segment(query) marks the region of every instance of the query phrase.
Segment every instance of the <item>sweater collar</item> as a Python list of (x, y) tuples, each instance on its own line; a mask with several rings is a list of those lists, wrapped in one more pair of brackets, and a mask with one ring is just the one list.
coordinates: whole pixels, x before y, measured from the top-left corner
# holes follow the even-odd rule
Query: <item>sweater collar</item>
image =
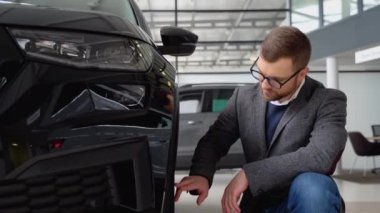
[(303, 79), (303, 80), (300, 85), (299, 85), (297, 89), (293, 94), (288, 100), (282, 101), (281, 102), (277, 100), (273, 101), (270, 101), (271, 104), (278, 106), (287, 105), (292, 101), (297, 98), (298, 95), (301, 89), (305, 82), (305, 79)]

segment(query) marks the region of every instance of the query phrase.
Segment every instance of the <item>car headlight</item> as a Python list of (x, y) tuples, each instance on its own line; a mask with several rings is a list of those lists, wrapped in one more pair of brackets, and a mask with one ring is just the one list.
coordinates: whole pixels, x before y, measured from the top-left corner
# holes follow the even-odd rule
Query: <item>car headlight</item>
[(76, 67), (85, 68), (98, 68), (113, 69), (133, 71), (147, 71), (152, 64), (153, 56), (151, 48), (148, 44), (142, 42), (134, 39), (110, 35), (103, 35), (88, 33), (61, 31), (9, 28), (9, 32), (17, 42), (19, 46), (29, 57)]

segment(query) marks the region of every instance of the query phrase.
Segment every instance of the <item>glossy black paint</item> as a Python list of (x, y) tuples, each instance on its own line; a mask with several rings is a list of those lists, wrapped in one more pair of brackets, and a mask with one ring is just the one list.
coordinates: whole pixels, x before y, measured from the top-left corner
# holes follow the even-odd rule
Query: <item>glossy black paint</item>
[[(5, 51), (0, 51), (0, 77), (5, 83), (0, 86), (0, 201), (8, 199), (2, 193), (6, 187), (12, 188), (14, 196), (27, 197), (16, 202), (0, 205), (0, 211), (21, 209), (38, 211), (51, 208), (55, 211), (84, 212), (90, 211), (104, 212), (174, 212), (173, 192), (174, 186), (174, 173), (177, 144), (178, 114), (177, 91), (174, 79), (176, 71), (168, 61), (164, 59), (145, 33), (132, 24), (118, 17), (95, 12), (66, 11), (51, 8), (18, 6), (14, 4), (0, 4), (0, 49)], [(8, 33), (8, 29), (16, 26), (20, 28), (70, 31), (100, 34), (110, 34), (137, 39), (151, 45), (153, 60), (149, 70), (142, 72), (132, 72), (128, 70), (110, 70), (98, 68), (80, 68), (32, 58), (26, 55)], [(129, 144), (128, 143), (148, 143), (149, 156), (142, 157), (135, 155), (125, 158), (123, 162), (117, 162), (116, 153)], [(138, 174), (139, 169), (132, 160), (142, 158), (144, 162), (150, 161), (151, 171), (144, 179)], [(86, 179), (98, 177), (97, 185), (105, 186), (101, 189), (92, 189)], [(75, 191), (63, 195), (60, 191), (75, 186)], [(42, 188), (51, 187), (45, 192), (33, 192), (34, 187)], [(58, 185), (68, 178), (78, 180), (67, 183), (74, 185)], [(125, 105), (126, 97), (138, 97), (136, 103), (130, 101)], [(111, 150), (107, 154), (97, 151), (99, 146), (104, 146), (106, 150)], [(64, 199), (71, 196), (78, 199), (71, 203)], [(72, 156), (84, 156), (76, 164)], [(50, 200), (37, 205), (39, 198)], [(153, 190), (154, 197), (143, 194)], [(135, 150), (144, 150), (145, 145), (141, 145)], [(89, 195), (88, 190), (99, 190)], [(147, 180), (146, 184), (138, 181)], [(80, 151), (83, 155), (76, 155)], [(18, 187), (24, 190), (17, 191)], [(127, 205), (128, 209), (121, 206)]]
[(51, 29), (89, 31), (98, 33), (117, 34), (140, 39), (149, 42), (149, 40), (131, 23), (117, 16), (110, 14), (93, 11), (80, 11), (56, 9), (46, 7), (28, 6), (16, 4), (1, 4), (0, 11), (0, 24), (8, 26), (21, 26), (26, 27), (31, 26), (35, 28), (47, 28)]

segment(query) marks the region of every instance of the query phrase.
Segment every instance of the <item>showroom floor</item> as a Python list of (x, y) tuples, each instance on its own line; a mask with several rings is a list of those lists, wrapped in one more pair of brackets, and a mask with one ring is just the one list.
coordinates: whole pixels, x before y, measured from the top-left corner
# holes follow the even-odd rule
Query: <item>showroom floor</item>
[[(346, 203), (346, 213), (375, 213), (379, 212), (380, 206), (380, 173), (375, 176), (367, 173), (367, 177), (372, 175), (372, 181), (359, 183), (359, 182), (348, 181), (335, 178), (342, 196)], [(189, 194), (183, 193), (180, 199), (176, 204), (176, 212), (181, 213), (221, 213), (220, 201), (223, 194), (224, 188), (238, 170), (234, 169), (229, 170), (222, 170), (218, 171), (214, 178), (214, 183), (205, 202), (200, 206), (196, 206), (196, 197), (192, 196)], [(176, 181), (180, 181), (189, 172), (185, 171), (176, 171)], [(373, 177), (375, 177), (377, 181), (373, 181)]]

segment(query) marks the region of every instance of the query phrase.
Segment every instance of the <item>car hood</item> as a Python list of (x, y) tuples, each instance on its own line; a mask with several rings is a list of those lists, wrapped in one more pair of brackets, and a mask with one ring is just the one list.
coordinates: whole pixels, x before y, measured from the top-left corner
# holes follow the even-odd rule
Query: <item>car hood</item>
[(29, 5), (23, 5), (16, 3), (0, 3), (0, 25), (14, 26), (48, 28), (67, 30), (77, 30), (104, 33), (108, 33), (126, 36), (142, 40), (151, 43), (151, 42), (147, 35), (137, 26), (126, 20), (112, 14), (103, 12), (87, 11), (83, 11), (45, 7)]

